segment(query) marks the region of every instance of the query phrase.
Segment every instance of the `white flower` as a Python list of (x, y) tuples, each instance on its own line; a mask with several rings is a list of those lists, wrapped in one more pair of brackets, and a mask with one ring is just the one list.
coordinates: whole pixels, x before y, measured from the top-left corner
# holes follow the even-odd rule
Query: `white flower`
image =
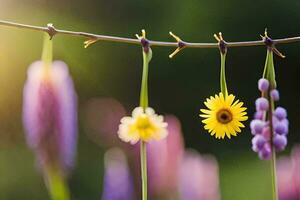
[(155, 114), (155, 111), (149, 107), (144, 110), (142, 107), (136, 107), (132, 113), (132, 117), (127, 116), (122, 118), (119, 127), (118, 134), (121, 140), (134, 144), (141, 140), (145, 141), (156, 140), (160, 140), (166, 137), (168, 133), (166, 127), (167, 127), (167, 123), (163, 121), (163, 116)]

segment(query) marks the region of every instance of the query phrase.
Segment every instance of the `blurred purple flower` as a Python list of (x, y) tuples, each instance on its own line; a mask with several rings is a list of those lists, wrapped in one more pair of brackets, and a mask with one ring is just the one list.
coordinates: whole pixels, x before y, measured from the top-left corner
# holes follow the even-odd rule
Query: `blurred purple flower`
[(209, 156), (202, 156), (194, 151), (186, 151), (180, 167), (179, 174), (179, 191), (181, 200), (220, 200), (219, 182), (218, 167), (217, 161), (213, 157)]
[(102, 200), (133, 200), (134, 198), (133, 180), (130, 173), (128, 164), (125, 155), (121, 149), (117, 148), (113, 148), (108, 150), (105, 154), (105, 169)]
[(72, 80), (69, 74), (67, 65), (60, 61), (54, 61), (51, 65), (46, 67), (42, 61), (36, 61), (28, 68), (28, 77), (24, 87), (23, 98), (23, 121), (26, 132), (27, 142), (36, 154), (38, 162), (43, 169), (57, 168), (65, 172), (74, 165), (74, 159), (76, 150), (77, 134), (77, 99)]
[(164, 120), (168, 123), (168, 127), (167, 127), (169, 135), (166, 139), (158, 141), (152, 141), (147, 144), (148, 160), (148, 166), (149, 185), (150, 191), (152, 195), (157, 196), (161, 194), (172, 195), (177, 195), (173, 192), (176, 191), (178, 186), (178, 178), (177, 174), (184, 150), (184, 143), (181, 130), (181, 125), (179, 121), (176, 117), (171, 115), (167, 115)]
[(292, 152), (291, 157), (282, 157), (278, 159), (277, 165), (278, 187), (279, 196), (279, 200), (299, 200), (300, 198), (300, 177), (299, 173), (300, 167), (300, 146), (297, 146), (293, 148)]
[(112, 98), (106, 97), (104, 98), (96, 98), (89, 100), (85, 106), (85, 125), (86, 131), (90, 139), (102, 146), (113, 146), (117, 145), (119, 146), (123, 144), (123, 142), (121, 143), (118, 137), (117, 133), (119, 124), (120, 124), (120, 120), (126, 113), (125, 109), (120, 102)]

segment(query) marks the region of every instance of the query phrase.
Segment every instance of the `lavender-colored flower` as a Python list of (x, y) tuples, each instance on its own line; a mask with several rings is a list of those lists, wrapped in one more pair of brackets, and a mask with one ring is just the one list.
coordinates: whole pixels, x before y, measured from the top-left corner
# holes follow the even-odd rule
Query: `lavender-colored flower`
[(287, 144), (287, 139), (285, 135), (283, 135), (275, 134), (274, 138), (273, 139), (273, 144), (275, 148), (276, 151), (283, 151), (285, 148)]
[(28, 77), (24, 87), (23, 100), (23, 120), (26, 132), (27, 142), (36, 154), (38, 162), (43, 169), (50, 168), (59, 168), (62, 172), (67, 172), (68, 169), (73, 166), (76, 149), (77, 135), (77, 129), (76, 125), (77, 121), (77, 99), (72, 80), (69, 74), (68, 69), (66, 64), (60, 61), (55, 61), (49, 66), (41, 61), (37, 61), (30, 66), (28, 72)]
[(105, 153), (105, 169), (102, 200), (133, 200), (134, 196), (133, 181), (125, 155), (120, 148), (114, 148), (109, 150)]
[(279, 91), (276, 89), (274, 89), (270, 91), (270, 95), (271, 97), (274, 101), (278, 101), (280, 98)]
[(197, 152), (191, 151), (187, 151), (184, 156), (183, 160), (182, 160), (180, 169), (179, 174), (179, 191), (180, 199), (185, 200), (220, 200), (219, 182), (219, 175), (218, 164), (214, 157), (208, 156), (200, 156)]
[(255, 135), (257, 136), (253, 137), (252, 142), (252, 149), (256, 152), (261, 151), (264, 147), (264, 146), (267, 141), (264, 136), (260, 135)]
[(256, 103), (256, 110), (259, 111), (267, 111), (269, 108), (269, 103), (267, 99), (263, 97), (261, 97), (257, 99), (255, 103)]
[(265, 126), (265, 122), (261, 120), (255, 119), (253, 120), (252, 120), (250, 124), (251, 132), (254, 135), (258, 134), (262, 134), (263, 129)]
[(261, 78), (258, 82), (258, 87), (261, 92), (266, 92), (269, 88), (269, 81), (267, 79)]
[(274, 116), (279, 120), (283, 120), (283, 119), (287, 118), (287, 113), (286, 109), (285, 109), (282, 107), (277, 107), (274, 112)]
[(274, 124), (274, 129), (275, 133), (276, 133), (280, 135), (286, 135), (288, 132), (288, 122), (285, 120), (281, 120), (283, 121), (278, 121), (278, 122)]
[(258, 154), (260, 158), (260, 159), (265, 160), (267, 160), (271, 158), (271, 152), (272, 154), (271, 149), (271, 148), (269, 143), (265, 143), (264, 147), (258, 152)]

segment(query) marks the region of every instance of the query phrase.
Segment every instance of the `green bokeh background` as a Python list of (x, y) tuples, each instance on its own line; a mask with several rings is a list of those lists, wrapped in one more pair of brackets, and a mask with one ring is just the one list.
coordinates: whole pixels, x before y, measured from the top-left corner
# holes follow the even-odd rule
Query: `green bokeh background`
[[(131, 37), (145, 27), (149, 39), (172, 41), (168, 34), (171, 30), (186, 41), (197, 42), (215, 42), (213, 34), (222, 30), (225, 40), (232, 41), (257, 40), (267, 26), (270, 37), (277, 38), (288, 37), (300, 35), (299, 16), (300, 1), (294, 0), (283, 1), (277, 0), (254, 1), (248, 0), (243, 1), (233, 0), (220, 1), (216, 0), (176, 0), (172, 1), (112, 0), (0, 0), (0, 19), (43, 26), (51, 21), (57, 28), (120, 36)], [(263, 200), (270, 199), (271, 183), (268, 162), (260, 161), (250, 147), (251, 135), (248, 127), (237, 137), (231, 140), (216, 140), (209, 136), (202, 127), (198, 114), (205, 98), (219, 91), (219, 53), (217, 49), (186, 49), (170, 60), (167, 55), (174, 50), (166, 47), (153, 47), (154, 55), (150, 66), (149, 85), (150, 105), (160, 113), (174, 114), (181, 120), (186, 146), (197, 150), (202, 153), (210, 153), (216, 156), (219, 162), (222, 200)], [(103, 149), (88, 139), (82, 126), (83, 122), (82, 107), (90, 98), (106, 96), (117, 98), (129, 111), (138, 104), (142, 64), (141, 50), (139, 46), (105, 42), (99, 42), (87, 49), (83, 49), (83, 39), (70, 36), (57, 35), (54, 40), (54, 58), (63, 60), (69, 64), (79, 98), (79, 138), (77, 166), (70, 181), (72, 194), (76, 200), (94, 200), (101, 198), (103, 171)], [(32, 153), (26, 146), (24, 138), (21, 118), (23, 85), (26, 78), (26, 70), (30, 63), (40, 58), (43, 34), (28, 30), (21, 30), (0, 26), (0, 33), (0, 200), (37, 200), (49, 199), (41, 177), (37, 172)], [(256, 84), (262, 73), (266, 51), (264, 47), (240, 47), (229, 49), (227, 60), (227, 81), (229, 92), (236, 94), (238, 98), (244, 101), (251, 117), (254, 111), (254, 101), (259, 95)], [(286, 54), (286, 59), (275, 58), (278, 85), (282, 96), (280, 103), (289, 110), (290, 127), (289, 146), (285, 153), (289, 153), (292, 146), (300, 141), (298, 133), (300, 126), (298, 114), (300, 110), (298, 106), (299, 98), (299, 44), (278, 45), (279, 50)]]

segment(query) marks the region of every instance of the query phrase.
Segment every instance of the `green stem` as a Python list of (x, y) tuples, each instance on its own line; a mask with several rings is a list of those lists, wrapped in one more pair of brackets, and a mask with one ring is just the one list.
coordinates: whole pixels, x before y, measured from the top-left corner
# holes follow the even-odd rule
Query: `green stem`
[(270, 52), (268, 49), (267, 52), (265, 63), (263, 74), (263, 76), (262, 77), (266, 79), (268, 79), (267, 74), (268, 76), (268, 72), (269, 66), (268, 68), (269, 64), (269, 58)]
[(221, 91), (225, 97), (228, 96), (227, 86), (226, 81), (225, 69), (226, 53), (222, 54), (224, 53), (219, 54), (221, 55), (221, 64), (220, 79), (220, 83)]
[(42, 54), (42, 58), (41, 58), (45, 65), (47, 67), (51, 66), (53, 54), (53, 44), (52, 39), (50, 39), (49, 35), (45, 33), (44, 38), (43, 49)]
[(68, 187), (63, 177), (58, 171), (59, 170), (47, 170), (47, 183), (50, 195), (52, 200), (70, 200), (70, 195)]
[(143, 141), (141, 141), (140, 144), (140, 151), (141, 167), (141, 171), (142, 187), (142, 200), (147, 200), (147, 154), (146, 143)]
[(142, 79), (140, 95), (140, 106), (144, 108), (144, 109), (148, 107), (148, 79), (149, 63), (151, 59), (152, 55), (151, 49), (150, 48), (148, 53), (145, 53), (143, 50), (143, 70)]
[[(149, 63), (152, 57), (152, 52), (149, 46), (149, 51), (145, 52), (143, 49), (143, 70), (141, 87), (140, 100), (140, 106), (145, 110), (148, 106), (148, 75)], [(141, 171), (142, 191), (142, 200), (147, 200), (147, 153), (146, 144), (143, 140), (140, 143), (140, 153)]]
[(270, 132), (271, 156), (270, 165), (272, 184), (272, 199), (274, 200), (278, 200), (277, 176), (276, 171), (276, 152), (272, 141), (273, 141), (274, 134), (273, 121), (273, 115), (275, 104), (274, 106), (274, 101), (271, 97), (270, 95), (270, 91), (276, 87), (275, 73), (273, 57), (273, 53), (272, 49), (268, 49), (267, 52), (266, 61), (263, 74), (263, 78), (265, 78), (269, 80), (270, 84), (270, 90), (268, 90), (268, 94), (264, 96), (269, 99), (270, 107), (269, 113), (268, 114), (270, 125)]

